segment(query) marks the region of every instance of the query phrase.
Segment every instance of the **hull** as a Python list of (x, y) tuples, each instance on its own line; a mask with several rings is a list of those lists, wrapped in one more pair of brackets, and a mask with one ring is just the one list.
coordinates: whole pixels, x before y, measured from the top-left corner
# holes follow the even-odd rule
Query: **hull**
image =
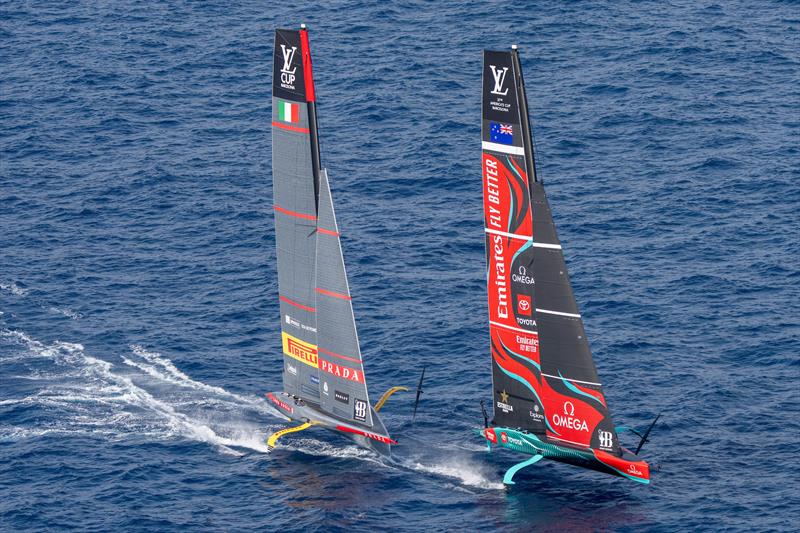
[(649, 484), (650, 480), (649, 465), (634, 454), (624, 449), (621, 457), (595, 449), (569, 446), (544, 440), (533, 434), (505, 427), (492, 427), (478, 431), (488, 442), (490, 446), (498, 446), (522, 453), (533, 455), (540, 455), (545, 458), (621, 477), (627, 478), (640, 483)]
[(386, 456), (391, 456), (391, 445), (398, 443), (389, 437), (378, 417), (373, 413), (373, 420), (378, 421), (373, 431), (352, 424), (334, 417), (320, 410), (319, 406), (291, 395), (285, 392), (270, 392), (266, 396), (273, 406), (289, 419), (302, 423), (310, 422), (317, 426), (336, 432), (349, 438), (359, 446), (372, 450), (379, 454)]

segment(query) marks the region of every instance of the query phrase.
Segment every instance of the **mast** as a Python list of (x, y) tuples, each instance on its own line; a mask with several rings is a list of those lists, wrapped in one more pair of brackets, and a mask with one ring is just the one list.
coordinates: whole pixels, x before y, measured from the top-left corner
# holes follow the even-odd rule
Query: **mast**
[(535, 157), (532, 141), (532, 133), (529, 116), (528, 105), (523, 76), (519, 55), (518, 47), (515, 43), (512, 47), (512, 60), (514, 68), (514, 72), (517, 77), (518, 97), (520, 109), (522, 138), (526, 154), (530, 155), (526, 159), (527, 176), (533, 176), (534, 181), (539, 181), (536, 174)]
[[(530, 122), (518, 51), (514, 46), (510, 52), (484, 52), (484, 103), (483, 108), (484, 196), (489, 274), (490, 323), (492, 331), (493, 383), (495, 395), (504, 387), (508, 401), (495, 401), (495, 423), (528, 430), (560, 444), (594, 448), (619, 455), (621, 451), (590, 350), (543, 184), (536, 177)], [(500, 320), (502, 327), (518, 326), (524, 342), (496, 348), (496, 313), (493, 308), (492, 266), (498, 280), (510, 289), (506, 300), (514, 305), (508, 315), (518, 323)], [(507, 240), (498, 242), (517, 252), (509, 262), (507, 252), (497, 253), (497, 237), (502, 233), (489, 231), (501, 220), (516, 218), (521, 203), (526, 205), (525, 222), (506, 232)], [(493, 190), (490, 186), (492, 158), (501, 162), (495, 181), (500, 181)], [(529, 354), (518, 353), (531, 338), (535, 339), (535, 350)], [(524, 389), (516, 388), (513, 395), (506, 390), (513, 386), (512, 380), (525, 385)], [(521, 178), (525, 183), (525, 193), (521, 194), (517, 188)], [(501, 72), (507, 67), (511, 79), (507, 83)], [(505, 118), (510, 123), (493, 126)], [(512, 268), (497, 268), (503, 262)], [(524, 238), (528, 239), (525, 244), (514, 244)], [(527, 276), (522, 278), (520, 268), (524, 268)]]

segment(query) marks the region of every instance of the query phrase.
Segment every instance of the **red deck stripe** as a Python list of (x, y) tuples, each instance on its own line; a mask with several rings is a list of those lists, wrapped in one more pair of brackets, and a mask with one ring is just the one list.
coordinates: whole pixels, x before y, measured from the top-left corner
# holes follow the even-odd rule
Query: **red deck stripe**
[(358, 359), (346, 356), (333, 352), (327, 350), (318, 346), (317, 350), (331, 356), (339, 358), (356, 363), (362, 363), (362, 361)]
[(279, 128), (284, 129), (291, 131), (309, 134), (310, 132), (308, 128), (302, 128), (288, 125), (281, 122), (273, 121), (272, 125)]
[(279, 299), (284, 302), (295, 307), (314, 313), (317, 312), (315, 308), (303, 305), (281, 295), (279, 295)]
[(273, 205), (273, 209), (287, 215), (299, 218), (310, 220), (316, 220), (316, 217), (314, 215), (310, 215), (294, 212), (283, 208), (277, 205)]
[(325, 290), (320, 288), (315, 288), (316, 292), (329, 296), (346, 300), (351, 300), (351, 297), (343, 294)]
[(318, 232), (329, 235), (336, 236), (340, 236), (340, 234), (341, 233), (330, 230), (329, 230), (322, 228), (318, 228)]
[(374, 440), (381, 442), (393, 444), (397, 444), (397, 442), (390, 438), (368, 432), (363, 431), (345, 426), (337, 425), (336, 429), (344, 432), (353, 433), (365, 436)]

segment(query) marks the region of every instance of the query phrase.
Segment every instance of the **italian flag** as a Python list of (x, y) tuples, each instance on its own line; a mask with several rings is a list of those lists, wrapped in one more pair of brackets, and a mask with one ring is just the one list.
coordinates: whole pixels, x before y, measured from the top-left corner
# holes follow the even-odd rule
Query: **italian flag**
[(294, 123), (299, 122), (299, 104), (287, 102), (282, 100), (278, 100), (278, 119), (285, 122)]

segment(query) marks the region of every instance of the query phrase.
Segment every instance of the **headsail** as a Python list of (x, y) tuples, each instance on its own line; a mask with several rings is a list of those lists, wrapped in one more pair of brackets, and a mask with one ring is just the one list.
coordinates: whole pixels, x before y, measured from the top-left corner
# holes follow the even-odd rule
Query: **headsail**
[(518, 53), (514, 50), (510, 52), (484, 51), (482, 132), (484, 201), (494, 400), (494, 424), (523, 429), (549, 439), (617, 454), (621, 452), (588, 344), (543, 186), (536, 178), (527, 104)]
[(373, 427), (373, 415), (368, 395), (349, 289), (342, 252), (338, 227), (336, 220), (326, 170), (321, 172), (316, 257), (316, 284), (318, 357), (320, 374), (321, 402), (322, 409), (337, 416), (368, 427)]
[(291, 394), (319, 402), (319, 383), (316, 338), (317, 329), (315, 287), (317, 208), (317, 195), (319, 175), (319, 156), (315, 117), (313, 81), (306, 30), (277, 30), (275, 37), (272, 108), (273, 188), (283, 355), (284, 363), (283, 374), (284, 390)]

